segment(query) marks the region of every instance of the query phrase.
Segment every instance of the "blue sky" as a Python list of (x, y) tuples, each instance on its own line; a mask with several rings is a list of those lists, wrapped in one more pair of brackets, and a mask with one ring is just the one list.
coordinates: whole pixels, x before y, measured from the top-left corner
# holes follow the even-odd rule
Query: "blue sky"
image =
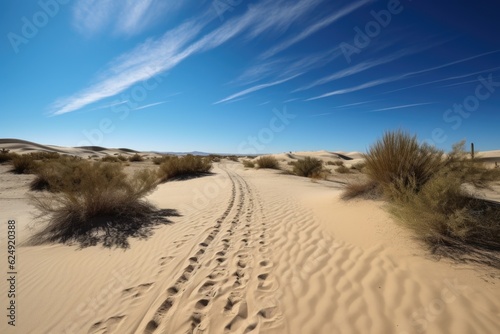
[(474, 142), (479, 150), (500, 149), (500, 38), (499, 1), (472, 1), (350, 0), (205, 0), (170, 1), (148, 0), (55, 0), (23, 1), (5, 0), (0, 5), (1, 52), (0, 82), (2, 119), (0, 126), (0, 137), (24, 139), (41, 143), (68, 146), (92, 145), (133, 148), (138, 150), (255, 153), (306, 150), (326, 150), (363, 151), (386, 130), (404, 129), (445, 150), (462, 138)]

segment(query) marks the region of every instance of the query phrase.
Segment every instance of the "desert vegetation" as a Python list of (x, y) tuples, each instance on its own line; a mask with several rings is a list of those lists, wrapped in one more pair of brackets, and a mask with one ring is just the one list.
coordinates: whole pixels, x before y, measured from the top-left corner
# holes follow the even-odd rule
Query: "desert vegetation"
[(299, 176), (310, 177), (318, 177), (322, 171), (323, 167), (323, 162), (317, 158), (309, 157), (304, 157), (306, 158), (295, 161), (293, 165), (293, 173)]
[(135, 154), (129, 157), (129, 161), (132, 162), (139, 162), (144, 161), (144, 158), (140, 155), (137, 153), (135, 153)]
[[(37, 218), (46, 226), (36, 233), (30, 241), (35, 244), (49, 242), (65, 242), (76, 241), (84, 245), (89, 245), (101, 242), (106, 246), (126, 246), (125, 234), (132, 235), (139, 232), (145, 223), (150, 222), (150, 216), (156, 212), (155, 207), (142, 199), (157, 186), (158, 178), (154, 171), (146, 169), (136, 172), (132, 177), (127, 177), (121, 164), (112, 163), (92, 162), (67, 158), (49, 162), (38, 169), (37, 178), (31, 187), (46, 189), (51, 192), (38, 195), (31, 195), (32, 204), (38, 209), (39, 214)], [(126, 233), (115, 233), (119, 230)]]
[(249, 160), (246, 160), (246, 159), (242, 161), (244, 167), (249, 168), (253, 168), (255, 167), (255, 163), (253, 161)]
[(171, 157), (161, 164), (159, 170), (158, 174), (161, 181), (164, 182), (174, 178), (185, 176), (189, 176), (203, 174), (207, 173), (211, 170), (212, 166), (212, 162), (209, 158), (191, 155), (185, 155), (187, 156), (179, 157), (175, 156)]
[(275, 157), (271, 156), (261, 156), (255, 161), (259, 168), (276, 169), (280, 169), (278, 160)]
[(390, 202), (390, 212), (405, 226), (413, 230), (416, 236), (427, 244), (434, 254), (450, 256), (456, 259), (484, 262), (500, 268), (500, 260), (493, 252), (500, 251), (500, 205), (480, 199), (465, 190), (463, 185), (467, 183), (484, 187), (491, 181), (500, 180), (500, 172), (496, 169), (490, 169), (470, 157), (464, 149), (465, 141), (454, 145), (449, 155), (425, 144), (419, 144), (417, 138), (401, 131), (387, 133), (371, 147), (365, 157), (366, 161), (365, 171), (369, 178), (368, 183), (348, 185), (344, 193), (344, 198), (363, 196), (371, 197), (378, 194)]

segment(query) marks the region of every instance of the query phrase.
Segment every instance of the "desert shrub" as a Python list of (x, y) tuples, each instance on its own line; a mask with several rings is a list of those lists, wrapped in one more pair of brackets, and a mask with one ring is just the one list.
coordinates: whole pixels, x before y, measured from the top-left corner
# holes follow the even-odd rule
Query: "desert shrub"
[(129, 157), (129, 161), (132, 162), (140, 162), (144, 160), (142, 156), (136, 153), (135, 154)]
[(118, 157), (114, 156), (106, 156), (100, 159), (102, 160), (100, 161), (105, 162), (119, 162), (121, 161)]
[(42, 152), (33, 152), (28, 154), (35, 160), (53, 160), (58, 159), (62, 156), (58, 153), (56, 152), (49, 152), (46, 151)]
[(356, 198), (371, 199), (377, 199), (381, 197), (381, 191), (376, 182), (372, 181), (366, 181), (368, 182), (354, 183), (347, 184), (341, 196), (345, 200)]
[(229, 160), (236, 162), (239, 162), (239, 160), (237, 156), (233, 155), (225, 157)]
[(335, 160), (337, 161), (329, 161), (328, 160), (327, 165), (342, 166), (344, 165), (344, 161), (340, 160)]
[(18, 156), (18, 154), (14, 153), (10, 153), (9, 150), (2, 149), (2, 152), (0, 152), (0, 163), (8, 162), (13, 160), (14, 158)]
[(315, 177), (319, 175), (322, 171), (323, 165), (322, 161), (318, 159), (310, 157), (306, 157), (295, 162), (293, 166), (293, 173), (299, 176), (310, 177)]
[[(79, 188), (86, 173), (92, 170), (92, 163), (86, 160), (81, 160), (73, 158), (64, 158), (52, 161), (48, 161), (39, 165), (34, 174), (36, 175), (35, 179), (30, 183), (30, 189), (34, 191), (40, 191), (45, 190), (53, 192), (68, 191), (77, 191)], [(111, 178), (113, 177), (113, 173), (108, 172), (106, 175)], [(103, 166), (101, 170), (105, 170)]]
[(212, 166), (210, 159), (192, 155), (188, 155), (181, 157), (173, 156), (166, 161), (160, 165), (159, 172), (159, 177), (162, 181), (166, 181), (173, 178), (181, 176), (189, 175), (206, 173), (211, 170)]
[(33, 174), (35, 171), (38, 165), (32, 155), (28, 154), (26, 154), (22, 155), (14, 156), (12, 159), (13, 168), (12, 171), (13, 172), (17, 174)]
[(421, 145), (418, 143), (417, 138), (401, 131), (385, 133), (382, 138), (369, 148), (368, 152), (365, 156), (366, 162), (366, 166), (365, 170), (369, 177), (380, 185), (384, 192), (389, 197), (397, 197), (406, 193), (409, 187), (411, 191), (418, 192), (421, 187), (438, 171), (443, 167), (443, 152), (425, 144)]
[(357, 163), (352, 165), (351, 168), (352, 170), (356, 170), (362, 172), (363, 170), (366, 166), (367, 165), (363, 162), (359, 162)]
[(155, 157), (152, 159), (154, 164), (159, 165), (171, 158), (172, 157), (167, 155), (163, 155), (160, 157)]
[(253, 161), (249, 160), (243, 160), (242, 162), (244, 167), (249, 168), (253, 168), (255, 167), (255, 163)]
[(337, 173), (346, 174), (351, 173), (351, 171), (348, 167), (344, 166), (340, 166), (340, 167), (335, 168), (335, 170)]
[(262, 156), (257, 159), (256, 162), (260, 169), (261, 168), (276, 169), (280, 169), (278, 160), (275, 157), (271, 156)]
[(127, 161), (128, 160), (127, 157), (124, 156), (120, 154), (117, 155), (118, 160), (122, 161), (123, 162)]
[(208, 159), (213, 162), (220, 162), (222, 158), (222, 156), (215, 154), (211, 154), (207, 156)]
[[(109, 230), (116, 227), (124, 229), (135, 228), (134, 225), (142, 223), (146, 217), (154, 211), (154, 207), (142, 199), (157, 186), (157, 176), (153, 171), (145, 170), (138, 172), (128, 179), (120, 164), (115, 164), (79, 162), (80, 172), (78, 185), (62, 185), (59, 192), (50, 194), (46, 196), (31, 196), (32, 203), (39, 211), (38, 219), (45, 223), (44, 229), (34, 235), (30, 242), (36, 243), (53, 242), (65, 242), (73, 240), (88, 242), (100, 235), (109, 242)], [(70, 174), (59, 175), (64, 179), (71, 179)]]
[(476, 198), (464, 192), (461, 186), (461, 180), (443, 170), (423, 186), (419, 193), (410, 192), (405, 196), (394, 201), (391, 207), (391, 212), (406, 226), (413, 230), (418, 238), (426, 242), (433, 252), (450, 255), (450, 250), (462, 252), (469, 248), (493, 250), (500, 250), (500, 225), (497, 220), (500, 215), (500, 206)]

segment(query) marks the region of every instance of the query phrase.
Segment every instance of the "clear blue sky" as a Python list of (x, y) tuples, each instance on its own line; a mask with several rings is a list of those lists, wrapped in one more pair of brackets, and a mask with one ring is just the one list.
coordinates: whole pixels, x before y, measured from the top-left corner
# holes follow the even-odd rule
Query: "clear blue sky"
[(30, 1), (4, 0), (0, 5), (1, 51), (0, 98), (0, 137), (21, 139), (64, 146), (94, 145), (163, 151), (192, 151), (251, 153), (314, 150), (363, 151), (386, 130), (404, 129), (445, 149), (463, 138), (474, 142), (479, 150), (500, 149), (500, 2), (492, 0), (459, 1), (403, 0), (399, 1), (313, 0), (205, 0), (171, 1), (149, 0), (48, 0)]

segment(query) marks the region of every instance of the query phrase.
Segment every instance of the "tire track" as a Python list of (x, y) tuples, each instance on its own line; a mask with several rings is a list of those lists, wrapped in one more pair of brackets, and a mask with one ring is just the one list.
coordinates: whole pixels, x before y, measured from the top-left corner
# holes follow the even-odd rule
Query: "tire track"
[(261, 329), (275, 325), (281, 317), (276, 299), (274, 295), (277, 283), (272, 273), (274, 265), (270, 259), (269, 248), (269, 230), (263, 212), (263, 207), (259, 195), (238, 172), (222, 167), (231, 182), (231, 196), (226, 209), (213, 226), (208, 230), (208, 234), (193, 250), (175, 281), (168, 287), (159, 301), (155, 311), (143, 328), (139, 327), (139, 333), (177, 332), (188, 333), (210, 332), (217, 333), (258, 333)]

